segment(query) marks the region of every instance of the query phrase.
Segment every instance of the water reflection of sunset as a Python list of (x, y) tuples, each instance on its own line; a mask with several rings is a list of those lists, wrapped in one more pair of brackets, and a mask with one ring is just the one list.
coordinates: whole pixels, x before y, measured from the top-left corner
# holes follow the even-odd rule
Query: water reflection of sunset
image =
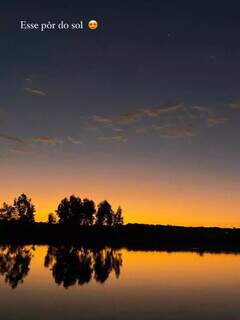
[[(155, 315), (168, 319), (173, 318), (190, 320), (194, 317), (198, 319), (216, 317), (222, 320), (229, 314), (236, 314), (239, 310), (239, 303), (238, 299), (240, 279), (239, 271), (240, 265), (240, 254), (215, 254), (205, 253), (201, 255), (194, 252), (150, 252), (120, 250), (122, 265), (120, 274), (118, 278), (111, 272), (105, 282), (101, 283), (92, 278), (92, 281), (82, 284), (75, 283), (66, 289), (62, 285), (55, 282), (53, 268), (44, 267), (44, 263), (48, 250), (48, 246), (35, 246), (31, 260), (29, 272), (13, 291), (8, 282), (4, 282), (4, 273), (2, 269), (0, 274), (1, 312), (5, 319), (12, 319), (15, 311), (10, 307), (10, 303), (15, 305), (18, 309), (18, 315), (22, 316), (27, 312), (33, 316), (37, 314), (41, 317), (57, 317), (62, 320), (68, 316), (96, 318), (102, 318), (113, 319), (116, 315), (130, 319), (137, 313), (139, 319), (146, 319), (146, 316), (155, 320)], [(65, 270), (72, 264), (71, 260), (65, 260), (64, 269), (59, 270), (63, 276)]]

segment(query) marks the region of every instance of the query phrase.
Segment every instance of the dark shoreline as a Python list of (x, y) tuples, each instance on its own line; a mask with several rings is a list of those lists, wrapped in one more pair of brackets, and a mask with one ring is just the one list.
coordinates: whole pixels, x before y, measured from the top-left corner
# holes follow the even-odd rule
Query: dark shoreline
[(43, 244), (50, 245), (54, 244), (61, 245), (67, 244), (78, 245), (83, 245), (87, 247), (103, 247), (107, 246), (115, 248), (126, 248), (130, 250), (136, 250), (167, 251), (171, 252), (178, 251), (192, 251), (201, 253), (208, 252), (219, 252), (240, 253), (240, 229), (235, 228), (199, 227), (186, 227), (153, 225), (131, 224), (115, 227), (80, 226), (40, 223), (26, 224), (7, 222), (0, 222), (0, 243), (9, 244)]

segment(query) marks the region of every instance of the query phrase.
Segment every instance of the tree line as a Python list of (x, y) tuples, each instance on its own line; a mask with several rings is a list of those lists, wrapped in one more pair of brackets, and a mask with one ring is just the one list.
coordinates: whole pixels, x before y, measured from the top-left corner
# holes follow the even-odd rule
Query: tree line
[[(118, 226), (123, 224), (123, 216), (121, 207), (119, 206), (115, 213), (110, 203), (105, 200), (101, 202), (96, 206), (94, 201), (86, 198), (82, 200), (81, 198), (71, 194), (71, 197), (62, 199), (55, 212), (48, 215), (48, 224), (57, 224), (91, 226), (95, 225), (100, 226)], [(0, 208), (0, 220), (5, 221), (17, 221), (23, 223), (35, 223), (35, 213), (36, 211), (31, 199), (24, 194), (21, 194), (18, 198), (14, 199), (12, 206), (4, 202), (2, 208)]]

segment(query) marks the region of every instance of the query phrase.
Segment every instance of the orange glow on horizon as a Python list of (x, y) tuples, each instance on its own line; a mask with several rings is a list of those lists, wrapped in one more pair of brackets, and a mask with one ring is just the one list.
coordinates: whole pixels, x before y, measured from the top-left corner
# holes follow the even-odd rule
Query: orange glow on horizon
[[(235, 216), (226, 215), (226, 212), (237, 212), (237, 207), (225, 201), (220, 201), (217, 203), (213, 201), (203, 202), (201, 204), (201, 199), (196, 198), (189, 200), (180, 198), (176, 195), (172, 195), (169, 197), (161, 197), (155, 198), (156, 195), (146, 194), (141, 198), (140, 193), (136, 190), (134, 194), (131, 190), (129, 199), (125, 193), (125, 192), (121, 195), (110, 192), (108, 194), (104, 194), (100, 191), (93, 194), (90, 192), (79, 194), (73, 191), (72, 193), (60, 192), (51, 192), (49, 189), (49, 195), (45, 195), (46, 189), (45, 192), (41, 193), (26, 192), (31, 198), (36, 207), (36, 221), (47, 221), (48, 214), (55, 211), (59, 202), (66, 196), (73, 194), (77, 195), (83, 198), (93, 199), (97, 205), (102, 200), (107, 199), (112, 205), (115, 211), (120, 204), (123, 210), (124, 218), (124, 223), (136, 223), (155, 224), (174, 225), (197, 226), (212, 226), (235, 227), (239, 225)], [(10, 203), (14, 200), (9, 195), (3, 200)], [(158, 199), (155, 203), (154, 199)]]
[[(47, 221), (48, 213), (55, 211), (59, 202), (64, 198), (74, 194), (82, 198), (88, 198), (94, 200), (96, 204), (105, 199), (111, 203), (115, 211), (120, 204), (123, 210), (125, 223), (136, 223), (195, 226), (211, 226), (238, 227), (240, 223), (240, 218), (238, 214), (240, 209), (238, 185), (226, 179), (204, 175), (200, 172), (195, 174), (183, 172), (147, 171), (140, 167), (120, 168), (116, 173), (114, 168), (99, 169), (94, 167), (87, 170), (76, 172), (77, 165), (73, 164), (71, 170), (64, 172), (62, 168), (48, 169), (39, 167), (38, 173), (30, 171), (23, 179), (22, 174), (17, 168), (10, 168), (15, 178), (14, 184), (10, 179), (5, 179), (6, 183), (0, 189), (0, 206), (3, 202), (12, 203), (13, 198), (24, 192), (31, 198), (36, 207), (36, 221)], [(87, 169), (87, 164), (82, 166)]]

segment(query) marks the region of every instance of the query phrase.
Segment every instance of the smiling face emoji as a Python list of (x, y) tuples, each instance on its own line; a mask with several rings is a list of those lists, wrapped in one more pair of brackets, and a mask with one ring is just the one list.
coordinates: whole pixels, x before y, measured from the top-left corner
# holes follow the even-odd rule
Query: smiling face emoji
[(95, 20), (90, 20), (88, 23), (88, 25), (89, 29), (94, 30), (98, 28), (98, 22)]

